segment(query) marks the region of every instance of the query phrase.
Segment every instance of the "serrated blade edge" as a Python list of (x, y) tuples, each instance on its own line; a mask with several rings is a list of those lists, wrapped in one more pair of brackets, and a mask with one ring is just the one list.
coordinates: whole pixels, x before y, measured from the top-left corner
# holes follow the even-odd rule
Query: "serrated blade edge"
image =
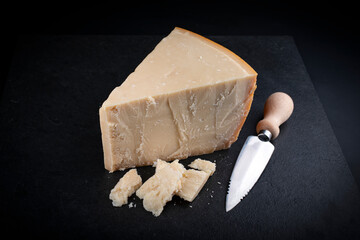
[(234, 208), (248, 193), (255, 184), (264, 170), (274, 150), (274, 146), (270, 142), (266, 142), (262, 141), (256, 136), (249, 136), (245, 142), (236, 162), (231, 176), (228, 191), (226, 198), (226, 212), (227, 212)]

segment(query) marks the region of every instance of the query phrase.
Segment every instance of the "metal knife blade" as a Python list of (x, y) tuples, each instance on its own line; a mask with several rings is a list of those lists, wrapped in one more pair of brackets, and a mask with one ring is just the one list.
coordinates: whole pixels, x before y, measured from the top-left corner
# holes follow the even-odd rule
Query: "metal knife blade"
[(246, 141), (239, 155), (234, 168), (230, 179), (230, 183), (228, 193), (226, 199), (226, 212), (230, 211), (233, 208), (243, 199), (255, 184), (264, 170), (274, 150), (274, 146), (268, 141), (261, 140), (258, 136), (249, 136)]
[(270, 142), (271, 139), (275, 139), (279, 135), (280, 131), (279, 126), (289, 118), (293, 112), (294, 104), (290, 96), (285, 93), (278, 92), (269, 96), (264, 107), (264, 119), (257, 124), (256, 129), (258, 136), (249, 136), (246, 141), (239, 155), (234, 167), (230, 180), (228, 192), (226, 199), (226, 213), (232, 209), (245, 197), (255, 184), (261, 175), (269, 161), (270, 158), (275, 148)]

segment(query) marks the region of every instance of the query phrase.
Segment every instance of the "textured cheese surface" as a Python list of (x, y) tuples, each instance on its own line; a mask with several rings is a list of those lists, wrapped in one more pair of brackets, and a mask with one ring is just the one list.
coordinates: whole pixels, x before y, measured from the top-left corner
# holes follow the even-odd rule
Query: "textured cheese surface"
[(210, 174), (212, 176), (216, 169), (216, 164), (209, 161), (198, 158), (189, 164), (188, 166), (192, 168), (204, 171)]
[(256, 85), (256, 72), (243, 60), (227, 49), (205, 38), (184, 29), (176, 28), (155, 47), (155, 48), (128, 77), (122, 85), (114, 89), (102, 106), (99, 111), (104, 155), (105, 168), (111, 171), (137, 166), (151, 165), (159, 158), (167, 161), (187, 158), (188, 156), (204, 154), (230, 147), (237, 137), (250, 109)]
[(142, 182), (142, 181), (141, 177), (137, 174), (137, 170), (135, 169), (131, 169), (123, 176), (111, 191), (109, 197), (112, 201), (113, 206), (119, 207), (123, 205), (128, 203), (128, 197), (129, 197), (141, 186)]
[(182, 186), (180, 190), (176, 195), (177, 195), (187, 201), (192, 202), (196, 197), (205, 184), (208, 179), (210, 175), (207, 172), (190, 169), (185, 171), (181, 180), (181, 184)]
[(159, 216), (167, 202), (172, 200), (173, 195), (177, 193), (181, 188), (181, 179), (185, 171), (186, 171), (182, 164), (178, 163), (178, 160), (173, 161), (171, 164), (158, 163), (162, 160), (158, 160), (157, 165), (162, 167), (156, 170), (155, 174), (151, 177), (136, 191), (136, 195), (141, 199), (143, 199), (143, 205), (146, 210), (152, 212), (154, 216)]
[(156, 168), (155, 172), (156, 170), (156, 172), (163, 168), (167, 165), (169, 165), (169, 163), (164, 161), (160, 159), (158, 159), (154, 164), (154, 165)]

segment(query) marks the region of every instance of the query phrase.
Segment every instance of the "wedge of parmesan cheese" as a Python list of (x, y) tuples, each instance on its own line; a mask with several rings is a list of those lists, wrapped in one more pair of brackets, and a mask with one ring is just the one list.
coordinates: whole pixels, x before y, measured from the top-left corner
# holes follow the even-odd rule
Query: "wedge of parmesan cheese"
[(205, 160), (198, 158), (189, 164), (188, 166), (192, 168), (204, 171), (210, 174), (212, 176), (216, 169), (216, 164), (211, 162), (207, 160)]
[(161, 41), (154, 49), (136, 68), (119, 87), (115, 88), (99, 110), (105, 168), (111, 172), (136, 166), (152, 165), (158, 158), (168, 161), (176, 159), (184, 159), (190, 156), (210, 153), (217, 150), (229, 148), (237, 139), (240, 131), (250, 110), (256, 85), (257, 73), (241, 58), (229, 50), (212, 41), (185, 29), (175, 28), (170, 34)]
[(141, 177), (137, 174), (137, 170), (136, 169), (132, 169), (129, 171), (122, 177), (111, 191), (109, 197), (112, 201), (113, 206), (120, 207), (123, 205), (128, 203), (128, 197), (129, 197), (141, 186), (142, 182), (142, 181)]
[(205, 184), (208, 179), (210, 175), (209, 173), (192, 169), (188, 170), (186, 170), (181, 180), (181, 184), (182, 186), (180, 190), (176, 195), (177, 195), (187, 201), (192, 202), (196, 197)]
[(186, 171), (182, 164), (178, 163), (178, 160), (173, 161), (171, 164), (161, 163), (164, 161), (158, 160), (157, 163), (157, 167), (160, 166), (162, 167), (157, 168), (155, 174), (151, 177), (137, 190), (136, 195), (141, 199), (143, 199), (143, 205), (146, 210), (152, 212), (154, 216), (159, 216), (167, 202), (172, 200), (173, 195), (177, 193), (181, 188), (181, 180), (184, 172)]

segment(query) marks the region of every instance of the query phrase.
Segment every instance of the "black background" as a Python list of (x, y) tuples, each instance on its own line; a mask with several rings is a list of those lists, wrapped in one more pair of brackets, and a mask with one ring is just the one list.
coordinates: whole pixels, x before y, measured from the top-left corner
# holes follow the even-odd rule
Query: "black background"
[(325, 110), (351, 170), (358, 184), (360, 183), (360, 164), (359, 157), (360, 151), (356, 140), (360, 134), (358, 123), (360, 122), (359, 105), (360, 76), (359, 71), (359, 28), (356, 24), (358, 17), (356, 2), (318, 2), (300, 1), (296, 2), (260, 1), (253, 3), (238, 1), (231, 2), (201, 3), (190, 3), (181, 1), (149, 3), (123, 3), (81, 4), (61, 2), (4, 5), (1, 21), (3, 25), (4, 41), (1, 46), (4, 62), (1, 78), (1, 94), (11, 63), (11, 59), (18, 37), (25, 34), (45, 34), (68, 35), (78, 34), (155, 35), (167, 35), (174, 26), (179, 26), (193, 31), (203, 35), (289, 35), (293, 37)]

